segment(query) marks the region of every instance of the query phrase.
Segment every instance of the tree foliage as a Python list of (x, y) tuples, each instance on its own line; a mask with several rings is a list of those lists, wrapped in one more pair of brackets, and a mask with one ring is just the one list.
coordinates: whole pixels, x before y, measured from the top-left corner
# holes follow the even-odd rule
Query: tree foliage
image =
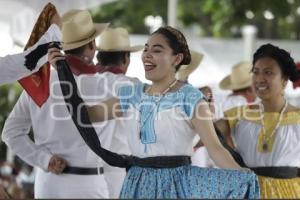
[[(177, 18), (180, 24), (187, 28), (191, 26), (198, 28), (200, 34), (204, 36), (223, 37), (233, 37), (240, 36), (242, 26), (248, 24), (255, 25), (258, 29), (258, 38), (273, 38), (300, 39), (300, 0), (178, 0)], [(119, 0), (102, 6), (92, 10), (93, 14), (94, 20), (98, 22), (103, 22), (107, 21), (111, 22), (112, 26), (122, 26), (126, 28), (131, 32), (136, 33), (148, 33), (148, 29), (144, 24), (144, 18), (148, 15), (160, 15), (166, 23), (167, 21), (167, 0)], [(274, 15), (274, 19), (266, 19), (264, 15), (266, 11)]]
[[(22, 90), (22, 89), (17, 83), (15, 84), (4, 85), (0, 87), (0, 131), (2, 132), (5, 121), (9, 114), (13, 108)], [(0, 158), (5, 158), (6, 148), (6, 144), (5, 146), (3, 142), (0, 142)]]
[(112, 3), (106, 4), (92, 10), (93, 20), (96, 22), (110, 22), (113, 27), (121, 26), (125, 28), (130, 32), (147, 34), (149, 31), (144, 22), (145, 17), (149, 15), (157, 16), (161, 16), (165, 22), (167, 19), (167, 5), (168, 1), (166, 0), (119, 0), (121, 1), (116, 1)]

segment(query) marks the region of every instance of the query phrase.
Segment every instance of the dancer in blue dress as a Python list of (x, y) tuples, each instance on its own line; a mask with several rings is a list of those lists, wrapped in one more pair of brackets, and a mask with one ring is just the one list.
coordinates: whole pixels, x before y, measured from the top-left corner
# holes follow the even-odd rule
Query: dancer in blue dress
[[(242, 169), (234, 160), (229, 153), (221, 144), (218, 139), (213, 126), (211, 115), (203, 94), (197, 89), (190, 85), (176, 80), (174, 75), (180, 66), (189, 64), (191, 60), (189, 49), (183, 34), (174, 28), (168, 26), (160, 28), (152, 34), (146, 44), (142, 57), (146, 78), (152, 81), (152, 85), (140, 84), (121, 87), (118, 92), (118, 96), (102, 102), (98, 105), (87, 108), (91, 121), (96, 122), (121, 117), (128, 122), (123, 134), (127, 134), (128, 142), (133, 156), (130, 160), (131, 166), (128, 170), (120, 195), (121, 198), (220, 198), (259, 198), (258, 184), (254, 173)], [(224, 169), (202, 168), (189, 165), (193, 146), (192, 141), (195, 134), (199, 134), (210, 155), (217, 165)], [(53, 57), (51, 63), (55, 63), (58, 58)]]

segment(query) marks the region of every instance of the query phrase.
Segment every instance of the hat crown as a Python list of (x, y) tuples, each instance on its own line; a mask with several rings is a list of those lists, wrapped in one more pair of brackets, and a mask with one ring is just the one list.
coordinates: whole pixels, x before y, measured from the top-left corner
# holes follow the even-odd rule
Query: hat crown
[(111, 29), (113, 28), (108, 28), (107, 30), (103, 32), (100, 39), (100, 43), (99, 48), (105, 50), (116, 50), (120, 49), (127, 48), (131, 45), (130, 44), (128, 33), (124, 28), (119, 28)]
[(84, 10), (71, 10), (71, 11), (65, 14), (62, 18), (63, 24), (62, 28), (63, 42), (66, 43), (72, 43), (80, 41), (87, 39), (93, 35), (94, 33), (95, 35), (96, 30), (91, 17), (88, 11)]
[(132, 46), (130, 46), (130, 42), (129, 35), (127, 30), (121, 27), (117, 27), (119, 28), (107, 28), (101, 35), (98, 48), (99, 51), (131, 51), (129, 52), (141, 50), (144, 47), (140, 45)]
[(232, 69), (231, 74), (225, 77), (219, 84), (220, 88), (226, 90), (237, 90), (245, 88), (250, 87), (252, 83), (252, 74), (250, 73), (251, 69), (251, 63), (246, 61), (243, 61), (233, 66)]
[(190, 50), (191, 56), (191, 63), (188, 65), (182, 65), (179, 69), (176, 74), (177, 79), (184, 81), (187, 79), (190, 74), (196, 70), (196, 69), (200, 64), (204, 56), (202, 53), (192, 50)]
[(252, 77), (250, 72), (251, 68), (251, 63), (247, 62), (241, 62), (233, 66), (231, 75), (230, 76), (231, 81), (233, 85), (243, 84), (249, 82), (249, 79), (250, 81)]

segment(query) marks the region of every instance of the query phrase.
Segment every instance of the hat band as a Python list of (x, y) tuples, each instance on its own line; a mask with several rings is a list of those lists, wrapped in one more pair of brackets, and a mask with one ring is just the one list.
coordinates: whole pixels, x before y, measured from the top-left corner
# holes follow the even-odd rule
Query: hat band
[(94, 29), (94, 32), (87, 37), (79, 40), (74, 41), (70, 41), (70, 42), (64, 44), (77, 43), (78, 43), (86, 40), (90, 38), (94, 35), (95, 35), (96, 31), (96, 29)]

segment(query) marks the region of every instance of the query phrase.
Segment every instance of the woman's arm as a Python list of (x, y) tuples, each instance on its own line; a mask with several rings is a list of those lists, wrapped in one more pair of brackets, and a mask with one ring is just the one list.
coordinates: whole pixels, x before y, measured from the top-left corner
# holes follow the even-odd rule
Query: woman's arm
[(88, 113), (90, 118), (91, 122), (100, 122), (118, 118), (122, 116), (122, 112), (119, 99), (115, 97), (113, 97), (96, 105), (92, 106), (87, 106)]
[(223, 147), (218, 138), (215, 131), (212, 120), (212, 115), (209, 109), (209, 107), (207, 103), (203, 100), (198, 103), (198, 104), (194, 112), (194, 117), (193, 115), (192, 123), (196, 131), (200, 136), (202, 142), (203, 142), (207, 149), (210, 156), (219, 167), (231, 169), (242, 169), (234, 160), (228, 151)]

